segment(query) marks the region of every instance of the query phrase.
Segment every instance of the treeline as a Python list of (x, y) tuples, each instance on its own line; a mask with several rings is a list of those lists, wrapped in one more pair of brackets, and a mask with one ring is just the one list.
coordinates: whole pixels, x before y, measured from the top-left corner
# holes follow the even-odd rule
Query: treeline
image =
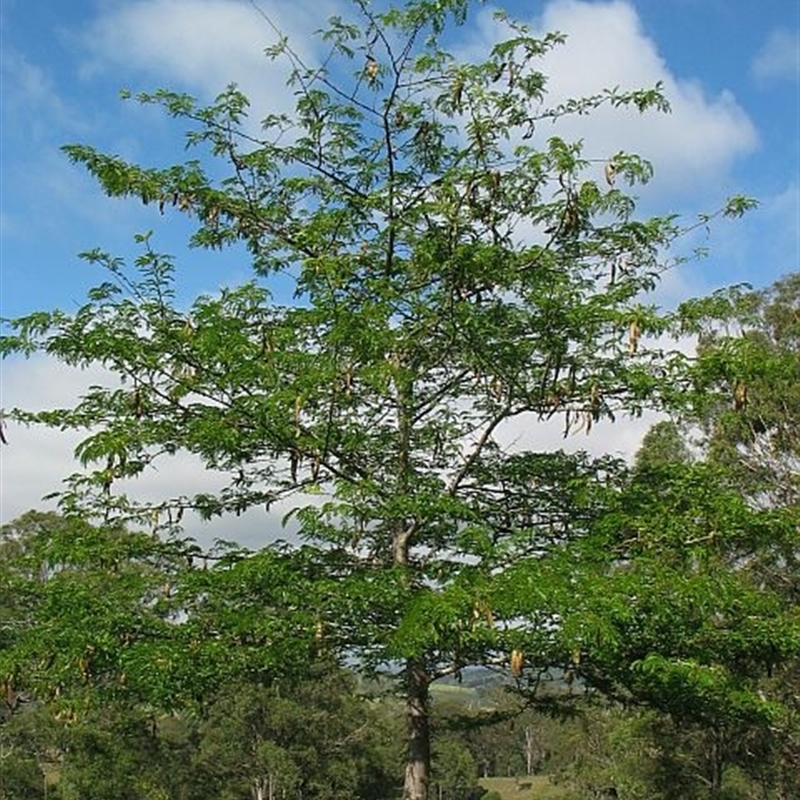
[[(278, 798), (391, 800), (402, 795), (402, 719), (398, 702), (375, 685), (362, 686), (351, 672), (319, 662), (296, 680), (266, 687), (238, 682), (222, 687), (199, 708), (170, 713), (118, 703), (97, 707), (87, 702), (79, 715), (56, 701), (45, 704), (29, 696), (6, 697), (0, 728), (0, 797), (4, 800), (106, 800), (111, 797), (126, 800), (274, 800)], [(800, 797), (796, 744), (775, 735), (683, 724), (653, 710), (624, 708), (585, 692), (560, 708), (561, 712), (522, 709), (497, 678), (481, 690), (451, 688), (436, 694), (434, 704), (435, 745), (432, 760), (431, 797), (440, 800), (492, 799), (490, 778), (515, 778), (498, 784), (503, 798), (536, 798), (542, 786), (553, 800), (579, 800), (613, 788), (619, 798), (681, 800), (707, 798), (717, 779), (724, 788), (717, 796), (731, 800)], [(566, 688), (560, 681), (554, 699)]]

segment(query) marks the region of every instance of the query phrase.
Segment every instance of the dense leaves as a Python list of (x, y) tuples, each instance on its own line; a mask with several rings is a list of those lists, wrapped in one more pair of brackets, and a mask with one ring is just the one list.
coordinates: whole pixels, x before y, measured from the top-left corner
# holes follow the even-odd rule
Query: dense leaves
[[(559, 139), (557, 120), (601, 107), (667, 110), (660, 87), (607, 92), (550, 106), (536, 61), (563, 39), (556, 33), (540, 38), (500, 15), (508, 37), (473, 62), (460, 62), (440, 45), (445, 25), (465, 18), (465, 2), (414, 0), (400, 8), (376, 9), (357, 0), (353, 20), (333, 19), (323, 37), (332, 51), (324, 65), (306, 64), (284, 38), (269, 53), (290, 63), (296, 112), (252, 120), (247, 99), (231, 86), (209, 106), (164, 90), (138, 97), (182, 121), (200, 157), (166, 169), (135, 165), (81, 144), (65, 148), (114, 197), (137, 197), (162, 214), (186, 214), (195, 224), (191, 245), (213, 249), (243, 242), (252, 257), (253, 281), (178, 304), (173, 262), (144, 234), (133, 266), (97, 249), (83, 255), (109, 276), (75, 313), (40, 312), (9, 322), (3, 354), (44, 352), (72, 366), (101, 365), (112, 374), (108, 385), (90, 387), (73, 408), (9, 414), (20, 422), (90, 430), (75, 452), (85, 470), (69, 478), (62, 510), (105, 520), (88, 560), (75, 562), (71, 544), (31, 605), (39, 615), (8, 658), (16, 682), (24, 647), (40, 662), (41, 691), (69, 682), (124, 691), (166, 708), (198, 702), (224, 671), (267, 682), (324, 653), (346, 658), (369, 674), (389, 671), (405, 699), (409, 726), (405, 797), (421, 800), (428, 790), (430, 753), (430, 684), (472, 665), (509, 665), (519, 688), (533, 694), (549, 668), (559, 667), (598, 687), (703, 715), (708, 707), (745, 718), (770, 716), (747, 685), (753, 664), (779, 664), (796, 644), (796, 620), (736, 566), (762, 541), (791, 541), (792, 524), (773, 511), (755, 512), (703, 468), (671, 472), (656, 492), (647, 463), (633, 477), (615, 460), (536, 449), (535, 432), (557, 421), (567, 435), (652, 410), (713, 409), (730, 390), (724, 359), (693, 358), (651, 343), (704, 324), (704, 305), (665, 315), (647, 300), (662, 271), (683, 258), (674, 248), (692, 223), (670, 216), (641, 219), (628, 189), (651, 176), (651, 166), (630, 153), (584, 153), (582, 143)], [(200, 570), (197, 548), (179, 537), (186, 512), (209, 518), (278, 504), (289, 502), (302, 545), (220, 552)], [(132, 478), (187, 452), (224, 479), (220, 491), (137, 502)], [(268, 747), (256, 756), (292, 781), (290, 769)], [(121, 570), (105, 560), (105, 548), (132, 547)], [(715, 340), (722, 352), (742, 355), (753, 340)], [(734, 197), (717, 214), (739, 216), (751, 203)], [(118, 521), (149, 528), (149, 534), (123, 534)]]

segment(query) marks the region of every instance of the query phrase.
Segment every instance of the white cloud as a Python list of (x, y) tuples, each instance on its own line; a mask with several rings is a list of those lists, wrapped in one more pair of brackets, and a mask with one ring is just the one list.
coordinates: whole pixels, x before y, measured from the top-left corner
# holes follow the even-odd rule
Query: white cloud
[[(534, 22), (534, 30), (540, 33), (557, 30), (567, 35), (567, 44), (557, 47), (541, 60), (541, 69), (548, 78), (547, 106), (553, 106), (567, 98), (591, 95), (618, 86), (621, 91), (650, 87), (660, 81), (672, 108), (671, 114), (603, 108), (587, 117), (577, 117), (560, 122), (557, 126), (541, 125), (537, 134), (544, 138), (555, 133), (569, 139), (584, 139), (586, 157), (603, 158), (621, 150), (638, 153), (653, 162), (656, 170), (655, 185), (663, 189), (696, 190), (710, 179), (724, 173), (735, 159), (754, 150), (759, 142), (754, 125), (729, 91), (710, 97), (698, 81), (676, 77), (662, 58), (654, 41), (645, 34), (634, 6), (623, 0), (604, 2), (586, 2), (582, 0), (552, 0)], [(488, 10), (480, 14), (481, 37), (487, 45), (497, 38), (499, 31)]]
[[(4, 433), (9, 442), (0, 449), (0, 519), (6, 523), (32, 508), (45, 510), (55, 508), (55, 501), (42, 502), (43, 495), (64, 489), (62, 480), (70, 474), (81, 470), (73, 455), (74, 448), (86, 435), (85, 431), (60, 431), (40, 426), (26, 427), (10, 423)], [(0, 388), (0, 405), (6, 409), (20, 407), (30, 411), (72, 406), (90, 385), (114, 385), (116, 381), (111, 374), (98, 367), (82, 370), (68, 367), (48, 357), (38, 356), (29, 360), (13, 359), (4, 363)], [(124, 488), (136, 500), (158, 502), (167, 498), (219, 490), (225, 481), (221, 474), (205, 469), (197, 457), (181, 453), (148, 470), (138, 479), (127, 483)], [(236, 541), (251, 547), (263, 545), (266, 541), (285, 537), (279, 521), (291, 505), (284, 504), (265, 514), (264, 510), (254, 509), (239, 518), (230, 516), (204, 523), (189, 513), (184, 520), (186, 533), (209, 545), (216, 538)]]
[(318, 42), (311, 36), (335, 10), (334, 0), (299, 0), (290, 4), (277, 2), (249, 3), (242, 0), (137, 0), (109, 6), (85, 34), (84, 44), (93, 59), (85, 65), (85, 72), (103, 68), (110, 63), (127, 71), (144, 71), (162, 88), (173, 89), (184, 87), (201, 94), (204, 101), (213, 98), (232, 82), (237, 84), (252, 101), (251, 112), (257, 121), (270, 113), (289, 109), (294, 98), (285, 86), (289, 63), (284, 59), (272, 62), (263, 54), (266, 48), (275, 44), (278, 38), (266, 17), (288, 38), (292, 47), (304, 61), (314, 65), (318, 60), (313, 51)]
[[(610, 109), (559, 124), (558, 133), (568, 138), (585, 138), (587, 156), (603, 158), (622, 149), (637, 152), (655, 162), (658, 187), (696, 190), (698, 183), (721, 175), (737, 157), (752, 151), (759, 143), (754, 126), (729, 91), (710, 97), (698, 81), (676, 78), (659, 53), (656, 44), (643, 31), (634, 7), (624, 0), (591, 3), (584, 0), (551, 0), (535, 23), (537, 31), (560, 30), (568, 35), (568, 42), (543, 59), (542, 70), (550, 77), (548, 102), (554, 104), (565, 98), (595, 93), (616, 86), (625, 89), (648, 87), (661, 80), (674, 111), (669, 115)], [(252, 115), (256, 121), (269, 112), (291, 110), (295, 99), (285, 85), (288, 63), (268, 61), (263, 50), (276, 42), (276, 33), (258, 11), (259, 7), (288, 36), (292, 46), (308, 64), (318, 64), (328, 55), (322, 42), (312, 35), (339, 7), (339, 0), (299, 0), (291, 4), (270, 0), (257, 4), (236, 0), (138, 0), (110, 5), (87, 31), (83, 42), (91, 58), (89, 66), (99, 69), (110, 64), (126, 71), (127, 80), (142, 70), (158, 85), (198, 92), (207, 100), (233, 81), (252, 99)], [(485, 52), (500, 33), (489, 9), (476, 14), (477, 26), (455, 32), (472, 38), (459, 48), (465, 53)], [(554, 129), (542, 124), (539, 135), (548, 137)]]
[(751, 67), (752, 74), (759, 80), (778, 79), (787, 79), (796, 80), (800, 74), (800, 36), (797, 31), (791, 31), (780, 28), (772, 31), (769, 37), (753, 61)]
[(84, 134), (89, 128), (80, 114), (66, 104), (47, 72), (11, 47), (4, 47), (0, 53), (0, 72), (2, 76), (3, 116), (4, 137), (13, 134), (22, 135), (30, 148), (39, 142), (49, 140), (54, 127)]

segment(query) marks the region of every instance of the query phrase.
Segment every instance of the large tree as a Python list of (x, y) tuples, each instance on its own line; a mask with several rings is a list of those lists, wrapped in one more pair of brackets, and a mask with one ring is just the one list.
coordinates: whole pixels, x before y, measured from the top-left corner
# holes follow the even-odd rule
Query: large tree
[(692, 319), (692, 329), (700, 335), (699, 359), (697, 371), (699, 387), (710, 389), (687, 420), (701, 426), (700, 442), (707, 457), (730, 471), (732, 480), (758, 505), (767, 507), (794, 506), (800, 504), (800, 312), (800, 273), (792, 273), (766, 288), (754, 291), (746, 285), (718, 292), (714, 297), (685, 304), (686, 317)]
[[(38, 313), (12, 322), (3, 353), (43, 351), (71, 365), (101, 364), (123, 383), (90, 388), (74, 407), (39, 413), (13, 410), (12, 419), (91, 431), (76, 452), (87, 471), (73, 477), (62, 499), (64, 510), (143, 522), (173, 532), (187, 509), (212, 518), (291, 498), (302, 547), (269, 546), (255, 554), (232, 551), (207, 572), (190, 570), (181, 591), (180, 646), (152, 640), (156, 696), (200, 691), (217, 664), (263, 673), (290, 668), (320, 648), (344, 654), (362, 670), (389, 669), (405, 701), (408, 725), (405, 797), (424, 799), (430, 778), (430, 683), (471, 664), (508, 663), (515, 678), (534, 685), (547, 666), (574, 662), (578, 627), (558, 623), (560, 612), (582, 612), (564, 599), (582, 551), (572, 544), (597, 532), (596, 521), (620, 486), (616, 461), (508, 444), (516, 435), (560, 418), (567, 433), (681, 401), (694, 390), (686, 356), (647, 344), (672, 325), (647, 299), (684, 229), (674, 216), (641, 219), (625, 187), (650, 178), (650, 166), (632, 154), (583, 153), (581, 143), (564, 141), (550, 123), (604, 106), (666, 109), (660, 89), (615, 90), (549, 105), (537, 60), (562, 40), (558, 33), (537, 38), (522, 26), (501, 18), (508, 36), (475, 61), (462, 61), (442, 49), (445, 27), (466, 17), (466, 0), (412, 0), (402, 7), (380, 8), (355, 0), (353, 19), (332, 19), (323, 37), (332, 51), (324, 64), (306, 64), (284, 37), (269, 53), (291, 64), (294, 114), (270, 114), (253, 126), (245, 96), (231, 86), (208, 107), (185, 95), (161, 91), (138, 98), (161, 106), (189, 127), (188, 142), (202, 157), (167, 169), (140, 167), (82, 144), (65, 148), (112, 196), (136, 196), (162, 213), (188, 215), (195, 223), (192, 245), (214, 249), (244, 242), (251, 255), (254, 280), (182, 306), (176, 302), (173, 263), (141, 235), (142, 252), (133, 267), (97, 249), (83, 255), (109, 272), (77, 313)], [(140, 504), (125, 494), (126, 481), (183, 450), (229, 478), (221, 491)], [(721, 211), (736, 216), (749, 204), (735, 197)]]

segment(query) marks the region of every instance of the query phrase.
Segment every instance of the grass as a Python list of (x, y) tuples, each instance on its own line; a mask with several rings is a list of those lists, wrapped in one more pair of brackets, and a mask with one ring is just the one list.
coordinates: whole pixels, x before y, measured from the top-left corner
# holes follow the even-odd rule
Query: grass
[(505, 800), (562, 800), (565, 796), (565, 791), (560, 787), (553, 785), (547, 776), (536, 776), (516, 778), (508, 777), (481, 778), (479, 783), (489, 791), (497, 792)]

